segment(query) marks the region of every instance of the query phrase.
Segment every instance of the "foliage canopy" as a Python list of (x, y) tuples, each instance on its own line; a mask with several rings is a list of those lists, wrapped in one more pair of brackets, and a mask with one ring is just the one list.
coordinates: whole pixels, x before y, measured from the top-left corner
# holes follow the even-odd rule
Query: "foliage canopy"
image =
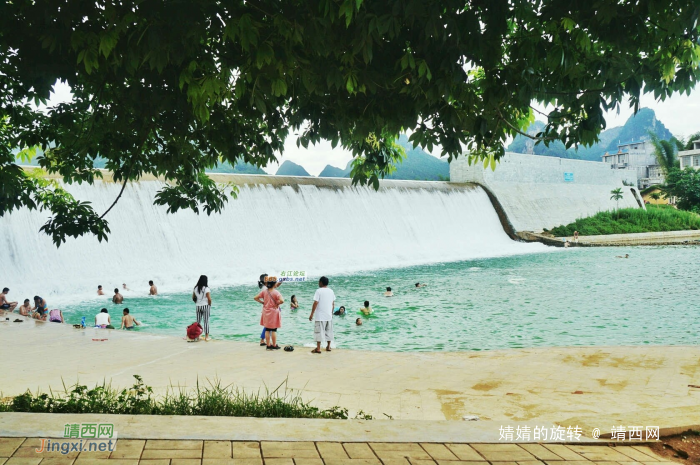
[(681, 170), (677, 168), (672, 169), (666, 177), (666, 182), (663, 188), (665, 197), (676, 197), (678, 208), (691, 211), (700, 214), (700, 171), (687, 166), (685, 169)]
[[(204, 170), (223, 162), (263, 166), (276, 159), (288, 134), (296, 132), (303, 147), (325, 139), (351, 150), (356, 157), (351, 174), (354, 182), (376, 186), (403, 154), (395, 139), (404, 128), (413, 130), (411, 141), (432, 151), (437, 144), (450, 159), (466, 148), (478, 159), (495, 166), (507, 138), (523, 131), (534, 119), (532, 101), (551, 105), (545, 129), (537, 136), (547, 142), (559, 140), (568, 148), (580, 143), (592, 144), (605, 126), (603, 111), (618, 107), (628, 96), (636, 110), (642, 91), (662, 100), (676, 92), (690, 92), (700, 76), (699, 5), (696, 0), (276, 0), (176, 0), (153, 2), (138, 0), (10, 0), (0, 4), (0, 216), (23, 206), (50, 210), (52, 217), (43, 229), (59, 244), (68, 237), (91, 232), (104, 239), (109, 231), (105, 214), (24, 172), (14, 162), (13, 149), (42, 148), (41, 167), (62, 176), (65, 183), (93, 182), (101, 176), (92, 163), (100, 155), (117, 181), (126, 183), (148, 173), (165, 177), (170, 182), (154, 199), (173, 211), (188, 208), (209, 213), (220, 211), (232, 193), (208, 179)], [(68, 82), (73, 92), (72, 100), (47, 109), (41, 108), (58, 80)]]

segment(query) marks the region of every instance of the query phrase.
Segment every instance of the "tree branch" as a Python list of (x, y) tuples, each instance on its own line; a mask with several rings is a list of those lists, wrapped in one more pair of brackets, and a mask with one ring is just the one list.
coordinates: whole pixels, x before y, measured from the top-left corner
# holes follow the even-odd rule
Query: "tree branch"
[(523, 136), (536, 141), (548, 141), (559, 140), (559, 138), (553, 137), (539, 138), (522, 131), (513, 125), (505, 119), (499, 109), (496, 109), (500, 119), (509, 127), (514, 131)]
[(100, 217), (100, 219), (103, 219), (109, 212), (114, 207), (121, 197), (125, 189), (126, 185), (128, 181), (128, 175), (124, 180), (122, 187), (118, 195), (114, 201), (110, 206)]
[(141, 143), (137, 152), (135, 153), (133, 158), (124, 177), (124, 181), (121, 189), (118, 195), (113, 202), (109, 207), (100, 217), (101, 220), (106, 216), (117, 203), (121, 197), (129, 180), (135, 162), (139, 155), (143, 150), (148, 138), (148, 135), (153, 127), (149, 126), (150, 127), (146, 130)]

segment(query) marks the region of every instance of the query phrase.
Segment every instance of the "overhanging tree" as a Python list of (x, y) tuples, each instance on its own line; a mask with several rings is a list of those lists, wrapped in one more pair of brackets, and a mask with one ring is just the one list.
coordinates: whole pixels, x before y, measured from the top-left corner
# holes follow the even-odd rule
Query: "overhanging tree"
[[(91, 232), (104, 239), (109, 231), (105, 215), (74, 199), (56, 185), (28, 175), (15, 164), (13, 149), (43, 148), (39, 163), (47, 171), (60, 174), (65, 183), (92, 182), (101, 175), (92, 165), (97, 156), (103, 157), (118, 183), (136, 180), (148, 172), (170, 180), (154, 200), (173, 211), (188, 208), (209, 213), (220, 212), (231, 193), (208, 178), (204, 170), (224, 161), (264, 166), (277, 158), (289, 133), (298, 131), (303, 146), (326, 139), (355, 153), (352, 182), (376, 186), (402, 154), (395, 141), (401, 130), (412, 129), (411, 141), (432, 150), (437, 144), (450, 159), (467, 148), (474, 159), (495, 165), (508, 138), (521, 132), (534, 118), (532, 102), (549, 105), (548, 124), (536, 138), (544, 143), (560, 139), (567, 146), (594, 143), (604, 126), (603, 111), (617, 108), (628, 96), (636, 111), (641, 92), (651, 92), (659, 99), (692, 89), (700, 76), (699, 6), (696, 0), (573, 0), (285, 0), (217, 1), (213, 0), (127, 1), (89, 0), (10, 0), (0, 5), (0, 216), (24, 206), (51, 210), (52, 217), (43, 228), (59, 245), (67, 237)], [(69, 83), (74, 95), (71, 101), (46, 110), (41, 108), (57, 79)]]

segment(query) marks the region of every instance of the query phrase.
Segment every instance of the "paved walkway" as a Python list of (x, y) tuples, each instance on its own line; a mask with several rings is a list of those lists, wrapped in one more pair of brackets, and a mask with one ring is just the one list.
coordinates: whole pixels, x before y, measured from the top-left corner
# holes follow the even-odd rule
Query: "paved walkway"
[(551, 444), (499, 444), (369, 443), (308, 442), (242, 442), (220, 441), (164, 440), (118, 440), (112, 452), (70, 452), (64, 455), (59, 452), (35, 452), (42, 445), (41, 440), (34, 438), (0, 438), (0, 465), (196, 465), (488, 465), (662, 465), (666, 462), (644, 446), (623, 446), (619, 447)]
[[(688, 385), (700, 385), (700, 346), (660, 347), (548, 348), (477, 352), (431, 353), (396, 353), (341, 350), (314, 356), (304, 347), (292, 352), (267, 352), (254, 341), (247, 343), (224, 341), (187, 343), (181, 339), (138, 332), (72, 329), (69, 325), (29, 322), (22, 323), (0, 323), (0, 338), (5, 356), (0, 358), (0, 391), (4, 397), (15, 395), (29, 389), (46, 391), (79, 382), (90, 386), (107, 381), (120, 388), (132, 386), (134, 373), (143, 376), (145, 382), (161, 393), (172, 385), (190, 388), (215, 378), (251, 390), (274, 388), (285, 382), (290, 389), (300, 390), (305, 398), (320, 407), (343, 406), (354, 414), (361, 409), (377, 418), (420, 420), (459, 420), (466, 415), (478, 415), (481, 420), (561, 422), (574, 417), (583, 422), (587, 417), (620, 419), (619, 413), (640, 419), (642, 414), (652, 412), (647, 419), (662, 427), (696, 424), (700, 414), (700, 389)], [(674, 413), (673, 423), (665, 426), (666, 410)], [(601, 428), (616, 425), (590, 423)]]

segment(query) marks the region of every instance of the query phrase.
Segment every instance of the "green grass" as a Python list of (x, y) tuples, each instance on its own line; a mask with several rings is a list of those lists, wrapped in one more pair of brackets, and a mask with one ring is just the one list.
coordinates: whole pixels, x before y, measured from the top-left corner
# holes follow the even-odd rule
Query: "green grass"
[[(1, 412), (127, 414), (136, 415), (187, 415), (280, 418), (307, 418), (348, 419), (348, 410), (338, 407), (322, 410), (303, 400), (300, 395), (287, 388), (286, 381), (272, 391), (267, 390), (263, 393), (248, 393), (236, 387), (222, 385), (218, 379), (201, 387), (198, 381), (196, 388), (190, 391), (183, 389), (169, 389), (163, 397), (154, 397), (152, 388), (144, 384), (141, 376), (135, 375), (136, 382), (131, 389), (118, 390), (105, 383), (89, 390), (86, 386), (77, 384), (69, 388), (64, 386), (64, 393), (26, 393), (19, 395), (0, 405)], [(370, 415), (360, 412), (355, 418), (372, 419)]]
[(557, 237), (570, 236), (577, 230), (581, 236), (652, 232), (691, 230), (700, 230), (700, 215), (686, 211), (682, 211), (666, 205), (647, 205), (647, 210), (637, 209), (623, 209), (616, 211), (601, 212), (591, 217), (579, 219), (565, 226), (559, 226), (547, 231)]

